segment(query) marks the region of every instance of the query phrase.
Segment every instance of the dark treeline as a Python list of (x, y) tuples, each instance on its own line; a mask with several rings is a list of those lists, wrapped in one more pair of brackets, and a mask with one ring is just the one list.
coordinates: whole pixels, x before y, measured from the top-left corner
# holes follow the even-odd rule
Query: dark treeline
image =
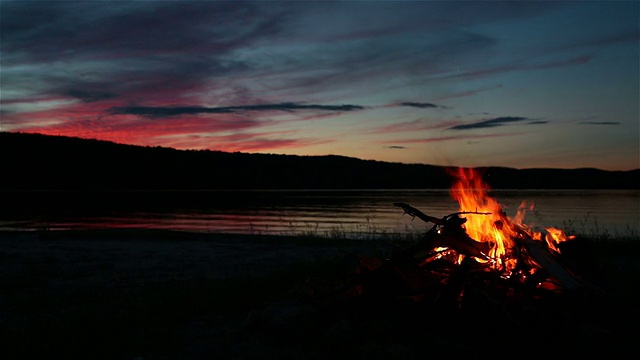
[[(46, 135), (0, 132), (0, 153), (2, 157), (1, 190), (201, 190), (224, 189), (390, 189), (451, 188), (453, 179), (447, 167), (429, 165), (382, 162), (331, 155), (323, 156), (305, 156), (235, 153), (216, 151), (180, 150), (169, 148), (126, 145), (105, 141)], [(608, 171), (592, 169), (519, 169), (499, 167), (479, 168), (485, 181), (493, 189), (639, 189), (640, 169), (628, 171)]]

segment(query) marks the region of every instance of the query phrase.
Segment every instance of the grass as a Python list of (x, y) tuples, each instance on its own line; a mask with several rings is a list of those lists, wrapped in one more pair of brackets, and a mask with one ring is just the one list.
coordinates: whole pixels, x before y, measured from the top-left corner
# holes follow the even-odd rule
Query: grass
[(627, 224), (622, 229), (615, 229), (613, 233), (600, 225), (598, 219), (594, 217), (589, 213), (586, 213), (582, 218), (574, 219), (569, 219), (562, 222), (561, 228), (568, 234), (573, 234), (580, 237), (595, 240), (616, 240), (623, 241), (636, 239), (640, 239), (640, 235), (636, 229)]

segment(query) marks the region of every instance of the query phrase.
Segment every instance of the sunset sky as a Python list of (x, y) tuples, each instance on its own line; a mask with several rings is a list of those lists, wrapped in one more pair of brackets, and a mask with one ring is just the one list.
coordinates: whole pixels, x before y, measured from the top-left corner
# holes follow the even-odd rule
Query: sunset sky
[(504, 166), (518, 168), (572, 168), (591, 167), (609, 170), (626, 170), (640, 168), (640, 10), (638, 1), (572, 1), (568, 2), (484, 1), (339, 1), (257, 1), (249, 2), (199, 1), (0, 1), (0, 131), (75, 136), (148, 146), (299, 155), (338, 155), (393, 162), (459, 166)]

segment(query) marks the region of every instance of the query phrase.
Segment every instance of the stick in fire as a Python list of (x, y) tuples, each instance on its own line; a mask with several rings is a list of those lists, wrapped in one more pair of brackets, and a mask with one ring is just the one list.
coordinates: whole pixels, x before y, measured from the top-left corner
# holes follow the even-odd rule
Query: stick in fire
[[(506, 255), (507, 259), (496, 259), (489, 256), (492, 246), (489, 241), (479, 241), (470, 237), (463, 227), (467, 220), (459, 215), (492, 215), (490, 212), (463, 211), (454, 213), (438, 218), (426, 214), (412, 206), (401, 202), (395, 202), (394, 206), (402, 208), (405, 214), (418, 218), (428, 223), (434, 224), (418, 243), (394, 252), (394, 259), (402, 261), (428, 250), (435, 250), (435, 256), (425, 259), (425, 263), (439, 258), (443, 251), (451, 249), (463, 257), (471, 257), (480, 262), (485, 262), (495, 270), (508, 270), (508, 276), (521, 279), (525, 284), (531, 283), (535, 278), (534, 286), (545, 280), (549, 280), (562, 288), (572, 290), (587, 287), (592, 289), (592, 285), (574, 277), (556, 258), (543, 241), (533, 239), (525, 230), (517, 228), (512, 229), (509, 233), (514, 234), (513, 238), (514, 244)], [(507, 221), (495, 221), (496, 231), (501, 231), (506, 226), (514, 226)], [(503, 268), (498, 269), (490, 264), (503, 264)], [(460, 264), (462, 259), (455, 260)]]

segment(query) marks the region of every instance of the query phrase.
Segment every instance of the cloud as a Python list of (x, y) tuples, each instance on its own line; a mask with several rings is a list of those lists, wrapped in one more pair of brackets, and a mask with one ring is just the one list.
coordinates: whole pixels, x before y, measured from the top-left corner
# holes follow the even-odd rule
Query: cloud
[(620, 122), (610, 122), (604, 121), (600, 122), (592, 121), (582, 121), (584, 122), (579, 122), (579, 124), (590, 125), (620, 125)]
[(525, 117), (517, 117), (509, 116), (507, 117), (500, 117), (482, 121), (470, 124), (462, 124), (453, 126), (448, 128), (447, 130), (467, 130), (472, 129), (491, 128), (495, 127), (502, 126), (508, 123), (519, 122), (524, 121), (529, 119)]
[(273, 111), (271, 110), (281, 111), (313, 110), (343, 112), (348, 111), (362, 110), (365, 107), (357, 105), (329, 105), (307, 104), (285, 102), (285, 103), (220, 107), (183, 106), (181, 107), (148, 107), (140, 106), (114, 107), (108, 110), (111, 114), (120, 114), (137, 115), (151, 117), (166, 117), (171, 116), (201, 114), (239, 113), (249, 111)]
[(405, 146), (391, 145), (393, 146), (388, 146), (385, 148), (394, 149), (406, 149), (406, 147)]
[(423, 109), (449, 109), (449, 107), (428, 102), (401, 101), (403, 102), (394, 102), (383, 105), (372, 107), (375, 108), (388, 108), (409, 107)]
[(440, 106), (431, 103), (415, 102), (402, 102), (400, 105), (404, 106), (420, 108), (437, 108)]
[[(497, 3), (490, 8), (471, 3), (472, 10), (461, 14), (457, 5), (435, 2), (410, 5), (381, 2), (367, 4), (364, 12), (360, 3), (323, 4), (290, 2), (180, 2), (158, 1), (132, 2), (39, 2), (13, 1), (2, 3), (2, 22), (3, 81), (35, 94), (73, 96), (83, 101), (99, 101), (109, 94), (118, 94), (119, 99), (131, 99), (132, 103), (165, 106), (178, 99), (184, 103), (202, 106), (224, 89), (246, 87), (245, 99), (226, 99), (218, 103), (278, 103), (280, 99), (294, 99), (326, 92), (351, 91), (351, 85), (358, 84), (373, 91), (384, 91), (386, 86), (397, 88), (405, 85), (388, 82), (393, 77), (403, 82), (420, 81), (418, 76), (439, 74), (445, 71), (451, 57), (457, 58), (495, 46), (498, 40), (484, 34), (461, 29), (456, 26), (531, 16), (548, 10), (549, 6)], [(46, 64), (46, 68), (16, 74), (26, 64), (36, 67)], [(428, 107), (435, 104), (414, 102), (403, 106)], [(402, 14), (393, 20), (383, 15), (390, 13)], [(89, 80), (88, 86), (68, 85)], [(346, 98), (343, 93), (334, 95), (332, 99)], [(326, 27), (327, 18), (332, 20), (332, 27)], [(435, 57), (430, 54), (447, 54), (447, 57)], [(69, 88), (82, 91), (73, 95)], [(258, 97), (268, 93), (267, 101)]]
[(459, 124), (460, 120), (451, 120), (438, 122), (434, 123), (430, 121), (422, 119), (416, 119), (416, 120), (401, 122), (379, 127), (373, 128), (367, 131), (368, 133), (381, 134), (386, 134), (396, 132), (416, 132), (428, 130), (446, 129)]
[(411, 139), (398, 140), (398, 139), (386, 141), (383, 141), (383, 143), (401, 143), (412, 144), (419, 143), (417, 144), (442, 142), (453, 141), (468, 140), (467, 143), (478, 142), (475, 140), (481, 139), (501, 137), (505, 137), (518, 136), (523, 134), (521, 133), (502, 133), (498, 134), (494, 134), (472, 135), (457, 135), (438, 137), (425, 138)]
[(250, 2), (176, 2), (154, 1), (135, 2), (92, 1), (88, 2), (54, 1), (37, 2), (23, 1), (2, 2), (1, 18), (3, 82), (21, 90), (20, 94), (59, 96), (72, 96), (84, 101), (97, 101), (109, 94), (118, 94), (121, 99), (133, 99), (156, 105), (167, 103), (166, 99), (175, 99), (207, 93), (217, 86), (229, 88), (229, 83), (219, 79), (252, 69), (248, 59), (236, 56), (236, 51), (254, 47), (255, 43), (271, 37), (278, 37), (286, 30), (287, 9)]
[(208, 52), (225, 53), (263, 38), (280, 33), (279, 20), (284, 14), (273, 7), (258, 6), (250, 2), (198, 2), (188, 3), (156, 1), (134, 2), (74, 2), (58, 1), (34, 2), (13, 1), (2, 3), (3, 11), (8, 15), (2, 17), (3, 51), (11, 52), (17, 50), (34, 60), (51, 61), (80, 56), (85, 59), (107, 58), (112, 59), (135, 56), (153, 57), (161, 53), (193, 53)]

